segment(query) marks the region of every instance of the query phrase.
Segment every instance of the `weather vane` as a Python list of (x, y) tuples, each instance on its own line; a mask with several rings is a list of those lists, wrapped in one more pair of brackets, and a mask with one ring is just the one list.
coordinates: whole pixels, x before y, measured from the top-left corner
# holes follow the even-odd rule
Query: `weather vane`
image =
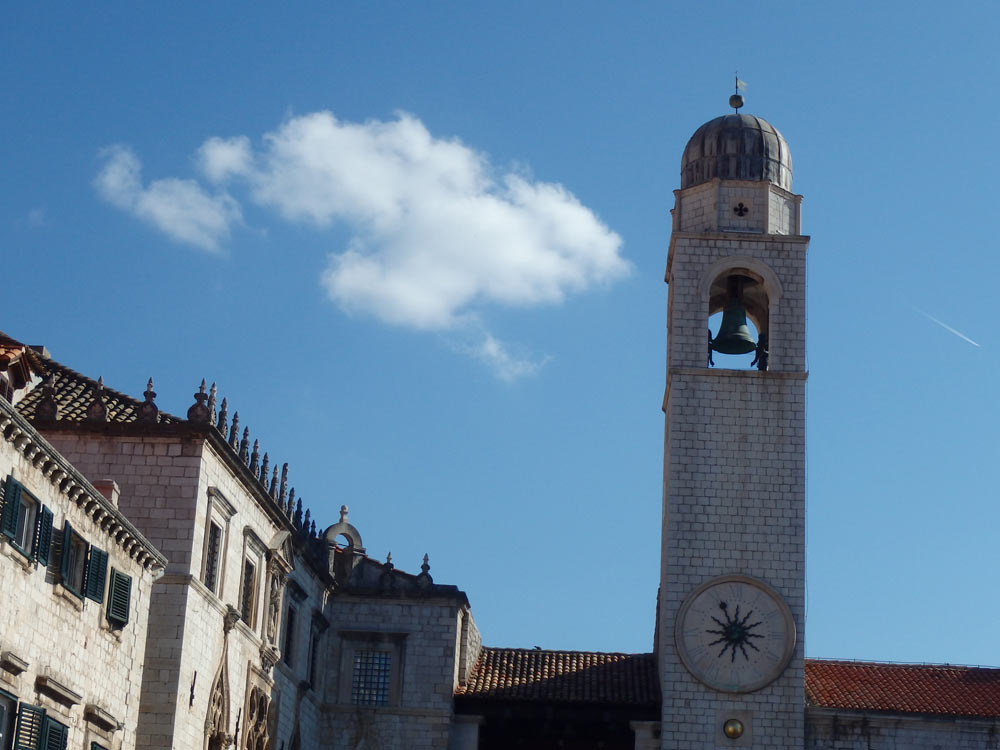
[(738, 71), (734, 74), (735, 82), (735, 93), (729, 98), (729, 103), (738, 114), (739, 109), (744, 105), (744, 99), (740, 92), (746, 90), (747, 84), (739, 78)]

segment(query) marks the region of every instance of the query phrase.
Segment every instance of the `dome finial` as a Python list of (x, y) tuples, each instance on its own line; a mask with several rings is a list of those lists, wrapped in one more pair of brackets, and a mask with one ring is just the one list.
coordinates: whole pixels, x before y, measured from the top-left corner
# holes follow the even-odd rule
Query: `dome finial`
[(734, 74), (735, 80), (735, 93), (729, 97), (729, 105), (738, 113), (739, 109), (744, 105), (744, 99), (740, 92), (746, 89), (747, 84), (738, 77), (738, 72)]

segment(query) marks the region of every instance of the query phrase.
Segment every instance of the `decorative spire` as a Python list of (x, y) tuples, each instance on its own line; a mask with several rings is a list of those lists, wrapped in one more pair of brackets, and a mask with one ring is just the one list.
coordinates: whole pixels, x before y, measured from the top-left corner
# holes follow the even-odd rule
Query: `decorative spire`
[(214, 381), (210, 388), (209, 396), (207, 406), (209, 410), (209, 424), (214, 425), (216, 424), (216, 399), (217, 391), (216, 384)]
[(295, 496), (295, 489), (296, 488), (292, 487), (289, 493), (288, 499), (284, 509), (287, 516), (291, 517), (293, 513), (294, 504)]
[(224, 396), (222, 400), (216, 423), (217, 428), (225, 439), (227, 432), (227, 427), (228, 405), (227, 400)]
[(429, 573), (430, 568), (428, 555), (425, 553), (421, 567), (421, 572), (417, 577), (417, 584), (423, 589), (427, 589), (433, 584), (433, 580)]
[(249, 460), (249, 431), (248, 427), (244, 427), (243, 434), (239, 446), (239, 458), (246, 464)]
[[(234, 413), (231, 427), (230, 429), (228, 442), (234, 450), (238, 448), (239, 440), (239, 420), (238, 411)], [(225, 438), (225, 433), (222, 434)]]
[(206, 391), (206, 380), (202, 379), (198, 392), (194, 394), (195, 403), (187, 410), (187, 419), (191, 422), (201, 424), (210, 424), (210, 408), (205, 404), (209, 397)]
[(384, 564), (385, 568), (390, 570), (394, 569), (394, 565), (392, 562), (391, 551), (387, 553), (386, 560)]
[(308, 536), (308, 533), (311, 521), (310, 517), (311, 515), (310, 510), (306, 509), (304, 514), (303, 521), (303, 530)]
[(313, 520), (311, 523), (309, 533), (309, 537), (313, 539), (317, 538), (317, 530), (315, 521)]
[(53, 384), (54, 378), (51, 372), (46, 377), (41, 387), (41, 391), (42, 395), (35, 408), (35, 421), (44, 422), (53, 422), (59, 420), (59, 408), (55, 396), (55, 389)]
[(280, 505), (284, 503), (286, 498), (288, 471), (288, 464), (287, 462), (283, 464), (281, 471), (278, 497)]
[(96, 386), (92, 390), (92, 400), (86, 410), (86, 421), (91, 422), (107, 422), (108, 415), (108, 411), (106, 403), (106, 396), (104, 391), (103, 376), (98, 379)]
[(296, 504), (296, 508), (293, 517), (293, 523), (296, 528), (301, 528), (302, 522), (302, 503), (300, 498)]
[(278, 473), (278, 469), (275, 465), (272, 475), (269, 486), (268, 491), (272, 498), (276, 499), (277, 497)]
[(266, 486), (269, 468), (269, 457), (267, 452), (265, 452), (261, 463), (259, 476), (259, 480), (261, 484)]
[(342, 505), (340, 511), (340, 523), (347, 523), (348, 519), (349, 509), (347, 505)]
[(158, 420), (158, 408), (154, 402), (155, 397), (157, 395), (153, 389), (153, 379), (151, 376), (148, 381), (146, 390), (144, 393), (144, 403), (139, 406), (138, 410), (137, 421), (144, 423), (156, 423)]
[(259, 451), (259, 440), (255, 439), (253, 445), (249, 467), (250, 472), (256, 476), (259, 472), (259, 462), (260, 458)]

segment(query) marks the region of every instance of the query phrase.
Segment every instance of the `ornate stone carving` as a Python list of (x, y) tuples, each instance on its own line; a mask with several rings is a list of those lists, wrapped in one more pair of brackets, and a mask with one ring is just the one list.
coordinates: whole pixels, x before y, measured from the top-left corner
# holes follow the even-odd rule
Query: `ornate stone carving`
[(210, 417), (210, 410), (206, 403), (209, 397), (206, 391), (206, 381), (202, 379), (198, 392), (194, 394), (195, 403), (187, 410), (187, 419), (192, 422), (200, 424), (208, 424)]

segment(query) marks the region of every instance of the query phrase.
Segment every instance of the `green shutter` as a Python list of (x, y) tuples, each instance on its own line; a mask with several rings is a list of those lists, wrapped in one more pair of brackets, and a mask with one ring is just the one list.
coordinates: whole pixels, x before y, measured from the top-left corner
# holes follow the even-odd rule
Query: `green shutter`
[(46, 716), (41, 741), (39, 745), (39, 750), (66, 750), (68, 737), (68, 727), (65, 725)]
[(103, 551), (91, 545), (84, 586), (85, 596), (90, 599), (99, 603), (103, 601), (105, 589), (105, 583), (108, 555)]
[(68, 584), (70, 571), (69, 568), (71, 555), (70, 554), (71, 544), (73, 532), (69, 522), (65, 520), (63, 529), (61, 550), (60, 573), (63, 585)]
[(0, 516), (0, 533), (12, 538), (16, 535), (18, 516), (20, 509), (20, 501), (21, 485), (11, 476), (7, 477), (4, 495), (4, 501), (2, 513)]
[(130, 576), (124, 574), (112, 567), (110, 577), (107, 610), (107, 618), (111, 623), (122, 626), (129, 622), (130, 597), (132, 580)]
[(33, 548), (36, 558), (41, 565), (47, 566), (49, 562), (52, 536), (53, 520), (53, 512), (46, 507), (42, 506), (39, 517), (35, 540)]
[(43, 708), (22, 703), (19, 707), (17, 718), (17, 726), (14, 737), (13, 750), (38, 750), (45, 716), (45, 712)]

